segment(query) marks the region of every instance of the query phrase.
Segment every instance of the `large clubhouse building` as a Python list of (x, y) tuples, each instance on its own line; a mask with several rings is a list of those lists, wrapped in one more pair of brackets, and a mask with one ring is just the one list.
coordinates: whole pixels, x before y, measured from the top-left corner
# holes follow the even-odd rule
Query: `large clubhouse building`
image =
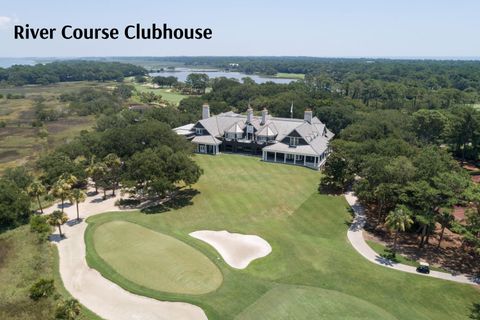
[(183, 126), (173, 130), (191, 140), (196, 146), (196, 152), (215, 155), (221, 152), (247, 153), (254, 155), (261, 155), (263, 161), (267, 161), (305, 166), (315, 169), (320, 169), (324, 164), (327, 157), (330, 152), (329, 143), (333, 135), (317, 117), (313, 117), (312, 111), (307, 109), (304, 114), (304, 119), (279, 118), (270, 116), (267, 110), (263, 110), (261, 116), (253, 116), (253, 110), (249, 107), (245, 115), (229, 112), (219, 114), (214, 116), (210, 116), (210, 107), (205, 104), (202, 108), (202, 119), (196, 123)]

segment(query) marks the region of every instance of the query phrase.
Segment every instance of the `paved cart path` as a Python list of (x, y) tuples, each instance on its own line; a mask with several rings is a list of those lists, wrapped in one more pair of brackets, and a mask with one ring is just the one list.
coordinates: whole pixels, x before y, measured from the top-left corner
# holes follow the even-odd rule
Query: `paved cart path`
[(350, 191), (344, 194), (348, 203), (354, 211), (355, 217), (347, 233), (348, 238), (352, 245), (360, 254), (373, 263), (389, 268), (405, 272), (447, 280), (458, 282), (460, 283), (477, 285), (480, 284), (480, 278), (474, 278), (466, 275), (458, 274), (460, 275), (455, 275), (443, 272), (434, 271), (430, 271), (430, 274), (422, 274), (417, 272), (415, 267), (394, 262), (381, 256), (372, 249), (366, 242), (363, 236), (363, 229), (366, 222), (366, 219), (363, 207), (359, 204), (358, 200), (353, 191)]
[[(51, 239), (57, 243), (59, 252), (60, 274), (65, 287), (70, 293), (75, 298), (87, 308), (101, 317), (108, 320), (142, 320), (201, 319), (208, 319), (202, 309), (189, 303), (160, 301), (131, 293), (106, 279), (97, 271), (88, 266), (85, 258), (86, 252), (84, 236), (87, 225), (83, 219), (80, 223), (76, 223), (76, 207), (72, 205), (65, 208), (65, 212), (69, 217), (69, 222), (63, 226), (61, 231), (65, 233), (66, 238), (59, 240), (58, 229), (57, 227)], [(79, 205), (80, 217), (85, 219), (89, 216), (111, 211), (121, 211), (114, 203), (121, 197), (110, 198), (102, 201), (102, 194), (87, 197), (85, 202)], [(45, 210), (46, 214), (60, 208), (56, 205)]]

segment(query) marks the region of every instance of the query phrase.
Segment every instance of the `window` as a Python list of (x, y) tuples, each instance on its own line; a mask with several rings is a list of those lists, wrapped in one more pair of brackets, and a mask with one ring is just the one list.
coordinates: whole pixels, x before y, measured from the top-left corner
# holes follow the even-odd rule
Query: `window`
[(235, 139), (236, 135), (235, 133), (226, 133), (226, 138), (229, 139)]
[(195, 131), (196, 135), (203, 135), (204, 133), (204, 129), (202, 128), (196, 128)]
[(297, 137), (290, 137), (290, 146), (297, 146), (299, 142), (299, 138)]

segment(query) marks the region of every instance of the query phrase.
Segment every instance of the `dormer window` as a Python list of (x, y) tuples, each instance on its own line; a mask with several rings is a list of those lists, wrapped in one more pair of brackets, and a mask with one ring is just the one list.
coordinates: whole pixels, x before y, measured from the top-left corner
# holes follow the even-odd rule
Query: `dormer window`
[(196, 128), (195, 130), (195, 134), (198, 135), (203, 135), (204, 133), (204, 129), (202, 128)]
[(299, 138), (297, 137), (290, 137), (290, 143), (289, 145), (293, 147), (293, 146), (297, 146), (299, 142)]

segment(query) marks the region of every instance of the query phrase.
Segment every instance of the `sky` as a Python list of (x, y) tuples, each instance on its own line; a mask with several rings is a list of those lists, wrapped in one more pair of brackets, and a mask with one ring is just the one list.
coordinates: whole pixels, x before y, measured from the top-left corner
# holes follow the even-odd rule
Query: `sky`
[[(480, 42), (478, 38), (480, 27), (480, 0), (405, 0), (399, 1), (381, 0), (294, 0), (237, 0), (233, 1), (219, 0), (157, 0), (153, 1), (139, 0), (132, 1), (88, 0), (77, 1), (43, 0), (0, 0), (0, 57), (76, 57), (99, 56), (189, 56), (207, 55), (220, 56), (230, 55), (269, 56), (369, 57), (480, 57)], [(115, 40), (65, 40), (58, 37), (53, 40), (15, 40), (13, 36), (13, 25), (24, 25), (28, 23), (32, 27), (54, 27), (58, 29), (67, 24), (77, 27), (116, 27), (122, 31), (126, 25), (139, 23), (147, 27), (154, 23), (178, 27), (211, 28), (214, 32), (211, 40), (127, 40), (122, 38)]]

